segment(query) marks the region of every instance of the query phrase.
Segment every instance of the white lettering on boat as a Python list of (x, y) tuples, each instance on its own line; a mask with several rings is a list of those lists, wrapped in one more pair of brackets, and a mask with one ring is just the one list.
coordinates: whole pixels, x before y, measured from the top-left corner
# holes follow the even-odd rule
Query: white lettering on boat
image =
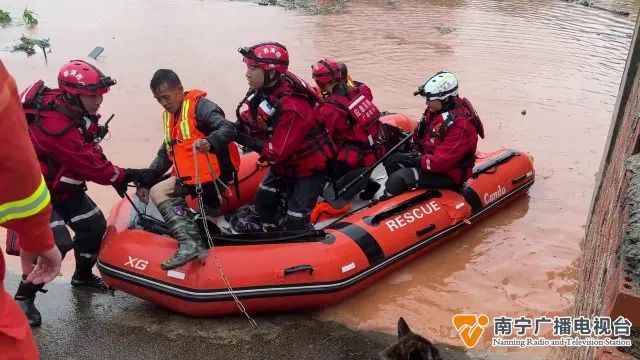
[(498, 184), (498, 187), (496, 191), (490, 194), (486, 193), (484, 195), (484, 201), (485, 205), (495, 201), (501, 197), (506, 194), (506, 189)]
[(429, 203), (421, 205), (410, 210), (401, 215), (397, 216), (392, 219), (386, 221), (385, 223), (389, 230), (392, 232), (414, 222), (419, 219), (421, 219), (426, 215), (428, 215), (441, 209), (439, 205), (436, 201), (430, 201)]
[(134, 257), (128, 256), (128, 260), (125, 264), (125, 266), (129, 266), (135, 269), (141, 270), (144, 271), (147, 267), (149, 263), (147, 260), (139, 259)]

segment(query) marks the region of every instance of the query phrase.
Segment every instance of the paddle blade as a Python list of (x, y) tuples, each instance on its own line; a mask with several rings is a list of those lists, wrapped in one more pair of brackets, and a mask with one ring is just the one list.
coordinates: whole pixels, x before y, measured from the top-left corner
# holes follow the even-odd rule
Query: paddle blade
[(97, 47), (95, 47), (88, 55), (89, 58), (97, 59), (97, 58), (104, 50), (104, 48), (99, 46)]

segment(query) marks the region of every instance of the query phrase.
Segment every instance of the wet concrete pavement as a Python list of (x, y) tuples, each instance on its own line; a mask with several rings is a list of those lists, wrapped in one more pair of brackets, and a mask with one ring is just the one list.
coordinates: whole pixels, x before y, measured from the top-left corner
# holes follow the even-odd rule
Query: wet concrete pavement
[[(179, 316), (120, 292), (113, 295), (72, 288), (67, 278), (61, 277), (46, 287), (49, 292), (38, 295), (36, 304), (43, 316), (43, 326), (34, 332), (43, 360), (50, 359), (169, 359), (173, 360), (202, 359), (379, 359), (382, 351), (395, 340), (393, 336), (384, 333), (354, 331), (338, 323), (315, 320), (309, 313), (296, 313), (283, 315), (255, 317), (260, 328), (254, 330), (244, 317), (230, 317), (218, 319), (201, 319)], [(444, 359), (472, 359), (459, 350), (441, 347)], [(16, 275), (9, 273), (5, 285), (12, 294), (17, 287), (19, 279)]]

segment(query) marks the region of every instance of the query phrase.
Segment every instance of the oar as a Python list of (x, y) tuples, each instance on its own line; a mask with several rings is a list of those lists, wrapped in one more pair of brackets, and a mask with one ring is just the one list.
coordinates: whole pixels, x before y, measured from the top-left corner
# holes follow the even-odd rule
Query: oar
[[(406, 136), (392, 148), (382, 157), (369, 167), (365, 169), (355, 169), (345, 175), (342, 179), (348, 177), (353, 179), (345, 186), (334, 195), (334, 200), (342, 199), (347, 192), (353, 188), (362, 190), (365, 187), (371, 173), (375, 168), (397, 150), (413, 136), (413, 132)], [(349, 194), (355, 196), (354, 191)], [(349, 196), (346, 196), (345, 199), (349, 199)]]

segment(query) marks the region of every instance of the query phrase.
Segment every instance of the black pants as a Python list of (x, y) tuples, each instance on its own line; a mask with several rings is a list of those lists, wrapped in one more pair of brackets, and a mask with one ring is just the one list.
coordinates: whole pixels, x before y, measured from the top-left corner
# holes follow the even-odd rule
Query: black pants
[[(330, 186), (334, 186), (334, 192), (336, 193), (345, 187), (359, 176), (368, 167), (353, 167), (344, 162), (335, 161), (330, 164), (329, 174), (331, 183)], [(371, 174), (369, 174), (367, 182), (359, 182), (360, 186), (352, 186), (341, 198), (349, 201), (356, 197), (360, 192), (361, 194), (368, 193), (370, 194), (366, 198), (371, 198), (380, 187), (378, 183), (370, 178)]]
[[(76, 272), (90, 272), (95, 263), (102, 239), (106, 230), (106, 220), (102, 212), (92, 200), (84, 192), (80, 192), (73, 195), (71, 198), (57, 201), (53, 199), (52, 204), (53, 209), (50, 224), (55, 240), (57, 246), (63, 257), (73, 248), (76, 261)], [(71, 236), (67, 226), (71, 228), (75, 234), (73, 238)]]
[(450, 177), (443, 174), (431, 173), (424, 172), (416, 168), (402, 168), (390, 174), (385, 184), (385, 194), (392, 195), (397, 195), (409, 190), (416, 188), (454, 189), (458, 186)]
[(336, 161), (332, 161), (330, 167), (331, 165), (331, 169), (329, 173), (330, 176), (334, 181), (339, 179), (351, 171), (352, 171), (359, 168), (357, 167), (352, 167), (347, 164), (347, 163)]
[(265, 228), (289, 230), (299, 230), (312, 229), (310, 222), (310, 215), (315, 205), (324, 185), (325, 181), (323, 173), (312, 176), (297, 178), (291, 178), (283, 176), (276, 176), (271, 169), (260, 184), (256, 197), (255, 204), (256, 212), (261, 219)]

